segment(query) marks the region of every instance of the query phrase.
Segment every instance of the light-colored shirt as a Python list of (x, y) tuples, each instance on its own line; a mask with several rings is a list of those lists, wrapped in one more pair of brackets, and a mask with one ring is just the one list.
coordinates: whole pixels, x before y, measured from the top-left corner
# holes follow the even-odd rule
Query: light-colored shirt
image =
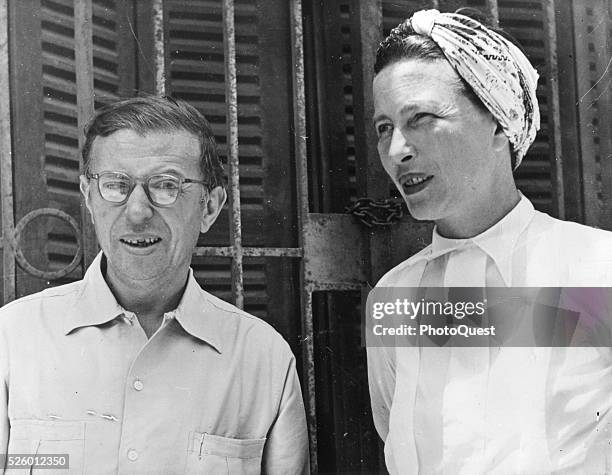
[(44, 291), (10, 303), (0, 310), (0, 453), (25, 454), (69, 454), (70, 473), (102, 474), (244, 473), (298, 474), (308, 472), (308, 445), (304, 407), (293, 355), (287, 343), (271, 326), (200, 289), (191, 272), (178, 309), (165, 314), (161, 327), (148, 340), (134, 313), (121, 309), (102, 276), (100, 254), (89, 268), (83, 280)]
[[(385, 460), (390, 473), (507, 474), (542, 474), (560, 470), (564, 473), (612, 473), (612, 353), (610, 347), (550, 348), (540, 347), (442, 348), (438, 347), (382, 348), (368, 347), (369, 386), (375, 426), (385, 444)], [(472, 239), (446, 239), (434, 231), (431, 245), (387, 273), (377, 287), (460, 286), (570, 287), (612, 287), (612, 233), (556, 219), (535, 210), (525, 196), (513, 210), (492, 227)]]

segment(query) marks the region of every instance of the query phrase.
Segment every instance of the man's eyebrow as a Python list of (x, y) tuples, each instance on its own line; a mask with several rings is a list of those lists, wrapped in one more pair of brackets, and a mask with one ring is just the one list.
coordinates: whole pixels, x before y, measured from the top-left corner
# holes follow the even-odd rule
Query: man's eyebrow
[(372, 122), (375, 123), (381, 120), (382, 119), (387, 119), (388, 117), (386, 114), (382, 113), (381, 114), (377, 114), (372, 118)]

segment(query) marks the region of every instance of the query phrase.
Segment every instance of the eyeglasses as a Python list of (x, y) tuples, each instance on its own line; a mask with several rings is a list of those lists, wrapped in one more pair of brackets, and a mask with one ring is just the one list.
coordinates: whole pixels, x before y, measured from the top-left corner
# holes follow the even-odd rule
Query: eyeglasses
[(197, 180), (179, 177), (171, 174), (158, 174), (149, 176), (142, 180), (136, 180), (127, 174), (122, 172), (105, 171), (97, 174), (86, 173), (87, 179), (96, 179), (98, 182), (98, 187), (100, 194), (104, 200), (118, 205), (126, 203), (137, 183), (141, 183), (148, 198), (153, 205), (160, 207), (164, 207), (169, 206), (175, 203), (184, 183), (197, 183), (206, 185), (206, 182)]

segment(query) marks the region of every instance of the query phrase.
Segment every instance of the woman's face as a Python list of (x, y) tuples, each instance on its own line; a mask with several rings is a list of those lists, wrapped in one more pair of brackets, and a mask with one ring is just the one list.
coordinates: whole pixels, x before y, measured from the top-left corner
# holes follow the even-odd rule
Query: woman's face
[(406, 59), (389, 65), (377, 74), (373, 83), (374, 105), (374, 123), (378, 137), (378, 153), (385, 169), (402, 195), (413, 217), (422, 220), (432, 220), (442, 224), (446, 220), (467, 219), (474, 210), (495, 199), (496, 185), (496, 167), (500, 167), (499, 156), (493, 151), (497, 125), (491, 114), (468, 99), (463, 91), (459, 77), (447, 60), (429, 61)]

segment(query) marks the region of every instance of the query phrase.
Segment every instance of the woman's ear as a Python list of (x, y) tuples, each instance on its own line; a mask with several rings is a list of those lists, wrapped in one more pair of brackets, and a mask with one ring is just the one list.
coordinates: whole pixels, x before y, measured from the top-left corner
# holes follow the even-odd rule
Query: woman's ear
[(225, 189), (219, 186), (204, 195), (204, 207), (203, 205), (200, 232), (205, 234), (216, 220), (225, 203), (227, 196)]
[(496, 151), (501, 151), (507, 148), (510, 151), (510, 143), (508, 138), (500, 124), (496, 122), (496, 128), (494, 132), (493, 141), (493, 149)]

